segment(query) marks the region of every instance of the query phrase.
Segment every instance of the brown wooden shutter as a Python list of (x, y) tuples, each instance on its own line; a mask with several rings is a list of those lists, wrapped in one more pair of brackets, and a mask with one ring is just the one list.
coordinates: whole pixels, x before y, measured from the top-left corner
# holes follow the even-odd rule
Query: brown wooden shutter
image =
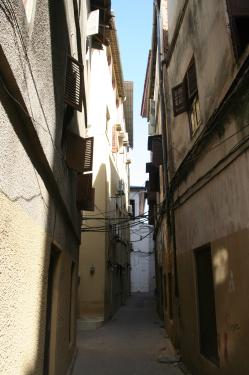
[(231, 16), (248, 16), (249, 14), (249, 1), (247, 0), (227, 0), (228, 8), (229, 12)]
[(157, 167), (150, 162), (151, 163), (146, 163), (146, 173), (151, 173), (156, 172), (158, 171)]
[(196, 70), (195, 63), (193, 59), (188, 69), (186, 74), (186, 78), (187, 90), (188, 98), (191, 99), (194, 97), (197, 92), (197, 85)]
[(66, 162), (68, 167), (73, 169), (81, 173), (86, 172), (92, 171), (93, 157), (93, 150), (94, 138), (92, 137), (87, 138), (83, 138), (71, 132), (67, 132), (67, 139)]
[(160, 185), (159, 172), (155, 172), (157, 173), (150, 173), (149, 176), (149, 190), (152, 192), (159, 192), (160, 190)]
[(83, 70), (82, 65), (75, 59), (71, 56), (68, 56), (67, 61), (66, 81), (65, 86), (65, 90), (64, 101), (75, 109), (79, 111), (82, 111), (82, 104), (83, 86), (82, 82)]
[(93, 137), (89, 137), (84, 139), (84, 145), (85, 149), (84, 156), (84, 172), (92, 171), (93, 161), (93, 149), (94, 139)]
[(157, 167), (158, 167), (163, 164), (163, 159), (162, 142), (162, 136), (160, 135), (156, 135), (158, 136), (154, 136), (152, 143), (152, 164)]
[(149, 136), (148, 139), (148, 147), (147, 147), (149, 151), (152, 151), (152, 141), (154, 136)]
[(148, 221), (149, 225), (154, 225), (155, 223), (155, 206), (154, 202), (150, 202), (149, 205)]
[(172, 93), (173, 105), (174, 115), (176, 116), (182, 113), (187, 110), (187, 106), (186, 97), (185, 86), (183, 82), (172, 89)]
[(78, 175), (77, 194), (77, 207), (81, 210), (94, 211), (94, 206), (95, 200), (94, 202), (95, 194), (95, 190), (92, 186), (92, 175), (93, 174), (89, 173), (88, 174)]
[(116, 125), (115, 124), (112, 128), (112, 151), (113, 153), (117, 153), (118, 151), (118, 133), (116, 129)]

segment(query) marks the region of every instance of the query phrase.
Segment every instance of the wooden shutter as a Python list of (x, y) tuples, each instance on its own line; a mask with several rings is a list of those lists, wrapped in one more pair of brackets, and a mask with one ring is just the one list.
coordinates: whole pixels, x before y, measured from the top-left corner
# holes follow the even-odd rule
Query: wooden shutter
[(154, 136), (149, 136), (148, 139), (148, 147), (147, 147), (149, 151), (152, 151), (152, 141)]
[(83, 86), (82, 82), (83, 72), (82, 65), (75, 59), (71, 56), (68, 56), (67, 61), (66, 81), (65, 86), (65, 92), (64, 99), (65, 103), (66, 103), (75, 109), (79, 111), (82, 111), (82, 106)]
[(94, 206), (95, 200), (94, 202), (95, 194), (95, 190), (92, 186), (92, 175), (93, 174), (89, 173), (88, 174), (78, 175), (77, 194), (77, 207), (81, 210), (94, 211)]
[(247, 0), (227, 0), (228, 10), (231, 16), (249, 16), (249, 1)]
[(117, 153), (118, 151), (118, 133), (116, 129), (116, 125), (115, 124), (112, 128), (112, 151), (113, 153)]
[(163, 164), (163, 159), (162, 142), (162, 136), (160, 135), (156, 135), (158, 136), (154, 136), (152, 143), (152, 164), (157, 167), (158, 167)]
[(173, 105), (174, 115), (176, 116), (186, 111), (187, 110), (186, 97), (185, 86), (183, 82), (172, 89), (172, 93)]
[(150, 162), (151, 163), (146, 163), (146, 173), (151, 173), (156, 172), (158, 171), (157, 167)]
[(93, 149), (94, 139), (93, 137), (89, 137), (84, 139), (84, 172), (92, 171), (93, 161)]
[(155, 216), (154, 209), (155, 205), (154, 202), (150, 202), (149, 204), (149, 208), (148, 219), (149, 225), (154, 225), (155, 223)]
[(149, 191), (147, 194), (148, 203), (149, 202), (156, 202), (156, 195), (157, 193), (153, 191)]
[(196, 69), (194, 60), (192, 60), (186, 74), (186, 79), (187, 89), (188, 99), (192, 99), (195, 95), (197, 92), (197, 86)]
[(150, 192), (159, 192), (160, 190), (160, 185), (159, 172), (155, 172), (157, 173), (150, 173), (149, 176), (149, 186)]
[(67, 132), (67, 139), (66, 162), (68, 167), (73, 169), (81, 173), (86, 172), (92, 171), (93, 157), (93, 150), (94, 138), (92, 137), (87, 138), (83, 138), (71, 132)]

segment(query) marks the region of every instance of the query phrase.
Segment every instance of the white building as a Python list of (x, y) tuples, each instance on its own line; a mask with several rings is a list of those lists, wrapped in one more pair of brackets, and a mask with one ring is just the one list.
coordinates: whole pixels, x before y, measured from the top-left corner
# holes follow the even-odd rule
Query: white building
[(134, 221), (130, 228), (131, 234), (130, 234), (132, 246), (131, 259), (131, 292), (154, 292), (155, 286), (155, 265), (153, 243), (153, 226), (149, 225), (144, 208), (145, 208), (145, 187), (130, 187), (130, 205), (132, 206), (132, 210)]

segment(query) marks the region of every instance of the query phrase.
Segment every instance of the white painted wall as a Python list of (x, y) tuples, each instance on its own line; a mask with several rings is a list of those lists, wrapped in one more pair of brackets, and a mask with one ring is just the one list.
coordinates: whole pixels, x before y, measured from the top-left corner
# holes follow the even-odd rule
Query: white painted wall
[[(152, 235), (153, 226), (144, 223), (137, 226), (131, 227), (131, 241), (138, 241), (136, 242), (132, 242), (133, 251), (131, 254), (131, 292), (154, 292), (155, 286), (155, 264), (154, 255), (153, 240)], [(139, 215), (139, 190), (133, 191), (131, 187), (130, 199), (135, 199), (135, 216)], [(143, 237), (147, 235), (143, 240), (139, 241), (140, 237)]]

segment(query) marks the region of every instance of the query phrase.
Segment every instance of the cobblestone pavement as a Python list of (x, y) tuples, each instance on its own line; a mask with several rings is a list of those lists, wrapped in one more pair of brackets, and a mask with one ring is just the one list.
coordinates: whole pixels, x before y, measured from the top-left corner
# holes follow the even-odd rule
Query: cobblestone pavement
[(122, 307), (114, 317), (102, 327), (93, 331), (81, 331), (78, 335), (78, 353), (74, 368), (73, 375), (178, 375), (183, 375), (177, 364), (171, 364), (159, 363), (157, 359), (160, 354), (171, 350), (169, 341), (164, 335), (164, 331), (155, 313), (155, 302), (153, 296), (147, 294), (137, 293), (128, 300), (127, 305)]

